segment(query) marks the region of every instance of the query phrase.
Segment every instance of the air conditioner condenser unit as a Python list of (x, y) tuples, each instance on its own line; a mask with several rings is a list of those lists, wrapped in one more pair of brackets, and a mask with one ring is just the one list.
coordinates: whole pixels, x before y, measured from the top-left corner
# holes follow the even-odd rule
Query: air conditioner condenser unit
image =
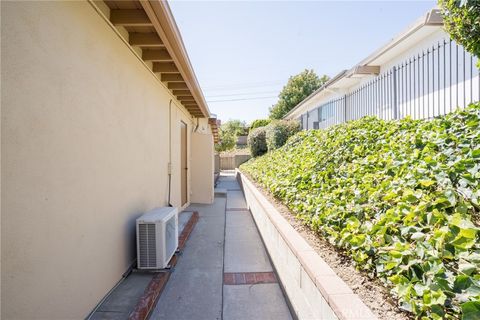
[(137, 263), (138, 269), (163, 269), (167, 267), (170, 260), (174, 254), (178, 246), (178, 212), (177, 208), (169, 207), (164, 207), (151, 210), (144, 214), (136, 220), (137, 248)]

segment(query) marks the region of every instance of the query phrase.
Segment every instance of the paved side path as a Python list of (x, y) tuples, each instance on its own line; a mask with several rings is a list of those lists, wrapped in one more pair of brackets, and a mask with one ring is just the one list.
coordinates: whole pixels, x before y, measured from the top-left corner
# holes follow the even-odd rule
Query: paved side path
[[(134, 310), (137, 304), (144, 294), (144, 293), (150, 282), (154, 278), (154, 273), (144, 272), (139, 272), (132, 273), (122, 281), (90, 316), (87, 320), (126, 320)], [(187, 212), (185, 211), (179, 214), (179, 234), (181, 234), (192, 215), (192, 212)]]
[(185, 249), (152, 314), (150, 319), (189, 319), (240, 319), (244, 320), (253, 319), (292, 319), (291, 315), (252, 217), (247, 208), (243, 194), (233, 173), (221, 173), (217, 187), (226, 190), (226, 198), (217, 195), (212, 205), (192, 204), (187, 211), (198, 211), (200, 217), (188, 241)]

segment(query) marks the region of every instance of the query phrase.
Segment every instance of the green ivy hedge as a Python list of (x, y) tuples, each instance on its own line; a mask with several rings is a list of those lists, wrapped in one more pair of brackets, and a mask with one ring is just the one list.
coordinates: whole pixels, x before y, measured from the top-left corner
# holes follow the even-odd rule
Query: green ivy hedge
[(380, 278), (398, 299), (401, 308), (422, 319), (480, 319), (480, 230), (478, 226), (480, 209), (480, 103), (464, 110), (431, 120), (416, 120), (384, 121), (370, 116), (323, 130), (303, 131), (288, 140), (285, 146), (242, 165), (241, 169), (277, 197), (315, 231), (351, 256), (359, 268), (368, 272), (371, 276)]

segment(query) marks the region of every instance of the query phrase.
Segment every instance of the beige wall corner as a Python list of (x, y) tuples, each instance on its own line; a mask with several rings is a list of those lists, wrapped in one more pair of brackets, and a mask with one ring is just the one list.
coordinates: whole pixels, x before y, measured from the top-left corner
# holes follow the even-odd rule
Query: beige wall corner
[(191, 138), (191, 150), (192, 154), (191, 169), (191, 203), (212, 203), (214, 196), (214, 160), (213, 137), (211, 134), (202, 134), (197, 132), (193, 132)]

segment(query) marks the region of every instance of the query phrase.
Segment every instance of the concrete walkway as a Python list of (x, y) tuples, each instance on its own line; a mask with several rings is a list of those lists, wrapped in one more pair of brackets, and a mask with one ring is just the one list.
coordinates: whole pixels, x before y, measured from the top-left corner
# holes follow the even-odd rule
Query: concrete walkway
[(192, 205), (186, 210), (199, 212), (199, 219), (173, 272), (155, 308), (152, 312), (150, 319), (190, 320), (195, 319), (272, 319), (279, 320), (292, 318), (289, 310), (252, 217), (247, 208), (243, 194), (232, 172), (224, 172), (220, 176), (217, 188), (218, 192), (212, 205)]

